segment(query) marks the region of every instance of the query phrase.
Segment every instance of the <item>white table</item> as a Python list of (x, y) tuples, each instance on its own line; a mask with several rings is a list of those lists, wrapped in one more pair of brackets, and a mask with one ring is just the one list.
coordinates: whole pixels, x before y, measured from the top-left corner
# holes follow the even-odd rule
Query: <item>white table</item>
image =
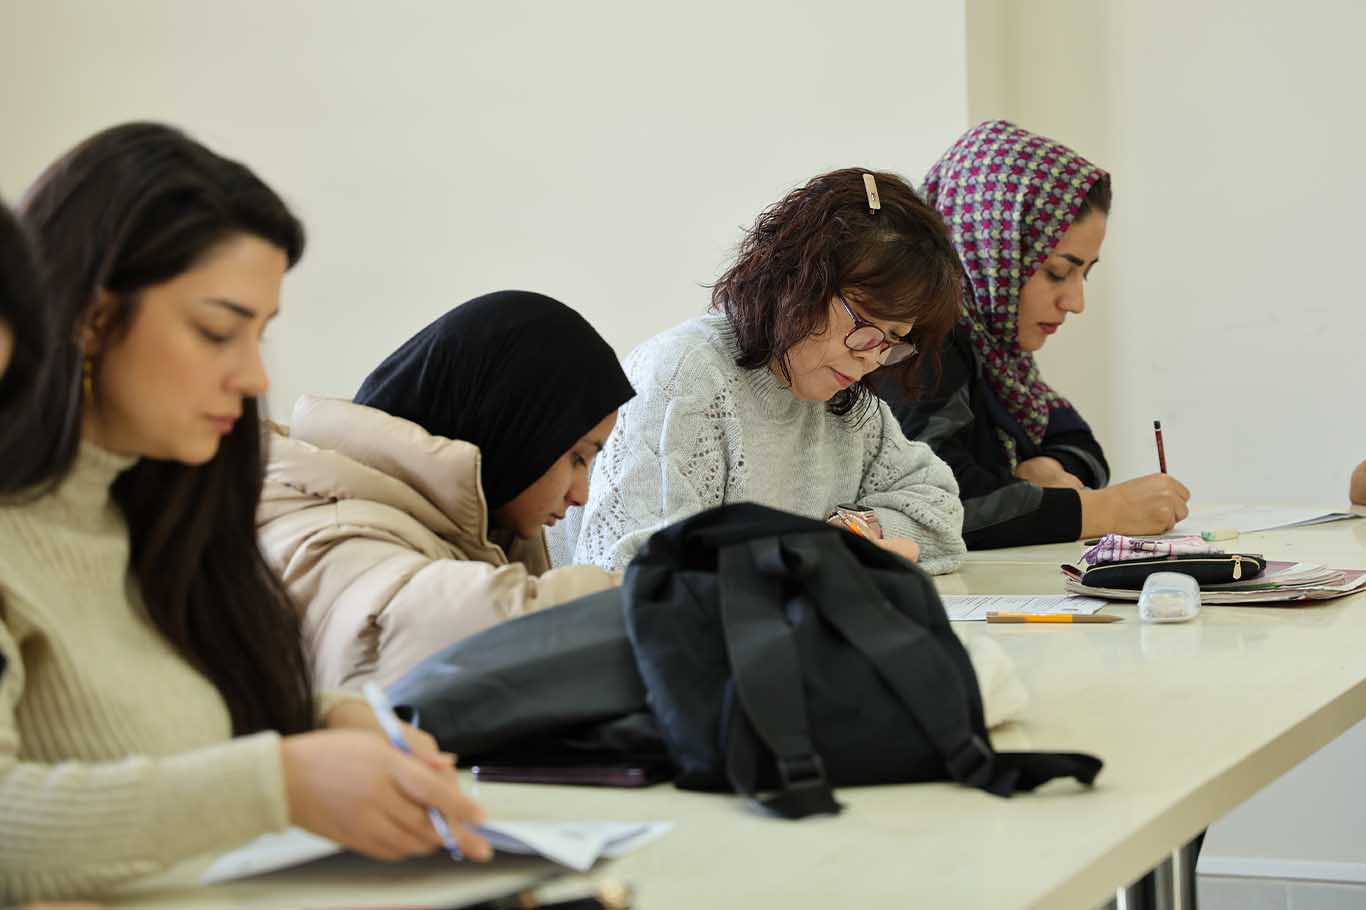
[[(1189, 625), (1139, 625), (1132, 604), (1107, 608), (1136, 621), (1103, 625), (1014, 625), (981, 627), (1012, 655), (1034, 699), (1023, 721), (1000, 730), (996, 747), (1090, 751), (1102, 757), (1107, 765), (1090, 793), (1063, 781), (1007, 801), (949, 784), (847, 789), (837, 795), (848, 807), (842, 816), (793, 823), (760, 817), (735, 798), (681, 792), (665, 785), (638, 792), (510, 785), (482, 785), (478, 795), (495, 817), (669, 819), (678, 827), (663, 840), (601, 870), (636, 886), (639, 907), (783, 907), (1095, 908), (1211, 823), (1366, 715), (1366, 594), (1303, 608), (1211, 607)], [(974, 554), (959, 573), (938, 579), (943, 593), (1043, 593), (1061, 590), (1057, 565), (1081, 552), (1076, 544)], [(1243, 536), (1236, 549), (1347, 567), (1366, 566), (1366, 521)], [(307, 905), (284, 877), (262, 886), (242, 882), (227, 890), (168, 891), (139, 897), (141, 904), (269, 906), (288, 892), (291, 905)], [(320, 902), (393, 903), (395, 895), (351, 877), (329, 894), (316, 875), (308, 892)]]

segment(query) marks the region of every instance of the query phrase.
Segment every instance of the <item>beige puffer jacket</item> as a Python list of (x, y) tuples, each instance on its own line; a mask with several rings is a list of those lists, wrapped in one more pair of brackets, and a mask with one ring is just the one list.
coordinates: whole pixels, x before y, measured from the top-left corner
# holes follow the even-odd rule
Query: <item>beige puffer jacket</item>
[(257, 522), (262, 551), (289, 589), (301, 611), (306, 648), (319, 689), (353, 688), (372, 680), (387, 686), (429, 654), (504, 620), (615, 586), (621, 577), (595, 567), (573, 566), (552, 570), (543, 537), (495, 543), (487, 534), (488, 514), (480, 480), (480, 451), (470, 443), (433, 436), (412, 422), (343, 400), (305, 396), (296, 403), (290, 427), (271, 434), (269, 467)]

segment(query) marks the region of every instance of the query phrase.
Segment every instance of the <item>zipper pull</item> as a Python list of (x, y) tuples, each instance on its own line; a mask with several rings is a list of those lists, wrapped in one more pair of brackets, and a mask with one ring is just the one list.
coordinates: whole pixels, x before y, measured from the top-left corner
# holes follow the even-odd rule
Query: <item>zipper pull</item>
[(1242, 575), (1242, 560), (1239, 556), (1235, 555), (1231, 557), (1234, 561), (1233, 578), (1235, 581), (1240, 580)]

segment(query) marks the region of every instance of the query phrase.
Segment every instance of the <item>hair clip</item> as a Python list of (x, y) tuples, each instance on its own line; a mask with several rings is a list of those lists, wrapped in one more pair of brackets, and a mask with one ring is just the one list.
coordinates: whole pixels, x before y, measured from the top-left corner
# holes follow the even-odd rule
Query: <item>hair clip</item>
[(865, 187), (870, 214), (875, 214), (881, 207), (877, 186), (874, 176), (869, 173), (863, 173), (863, 180)]

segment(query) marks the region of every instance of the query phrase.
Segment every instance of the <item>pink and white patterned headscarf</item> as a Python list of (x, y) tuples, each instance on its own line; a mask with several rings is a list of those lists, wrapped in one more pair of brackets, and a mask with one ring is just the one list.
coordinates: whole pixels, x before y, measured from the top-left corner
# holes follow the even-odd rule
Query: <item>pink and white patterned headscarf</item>
[(1017, 331), (1020, 289), (1047, 258), (1075, 218), (1090, 188), (1107, 174), (1065, 146), (1001, 120), (983, 122), (960, 137), (928, 172), (923, 189), (928, 201), (942, 214), (973, 287), (973, 299), (965, 302), (962, 320), (970, 331), (972, 344), (983, 364), (987, 383), (1019, 426), (1002, 428), (1003, 441), (1015, 462), (1018, 442), (1027, 449), (1039, 446), (1056, 411), (1076, 411), (1042, 379), (1033, 354), (1020, 349)]

